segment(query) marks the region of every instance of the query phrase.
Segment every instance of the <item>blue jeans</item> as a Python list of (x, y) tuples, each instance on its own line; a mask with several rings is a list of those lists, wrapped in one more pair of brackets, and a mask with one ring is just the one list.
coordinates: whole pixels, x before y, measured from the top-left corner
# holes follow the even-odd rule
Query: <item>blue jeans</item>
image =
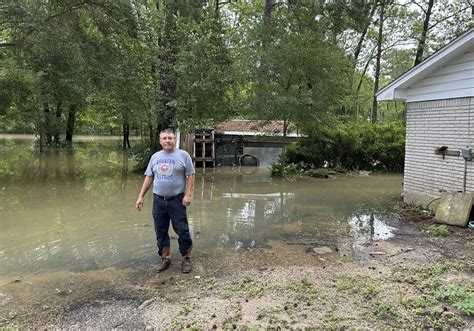
[(152, 211), (159, 255), (162, 257), (163, 249), (170, 246), (170, 240), (168, 232), (169, 231), (170, 219), (173, 228), (178, 237), (179, 250), (182, 256), (187, 256), (192, 246), (192, 240), (190, 234), (186, 211), (186, 206), (182, 205), (182, 201), (184, 194), (181, 194), (170, 200), (164, 200), (160, 198), (155, 194), (153, 194), (153, 209)]

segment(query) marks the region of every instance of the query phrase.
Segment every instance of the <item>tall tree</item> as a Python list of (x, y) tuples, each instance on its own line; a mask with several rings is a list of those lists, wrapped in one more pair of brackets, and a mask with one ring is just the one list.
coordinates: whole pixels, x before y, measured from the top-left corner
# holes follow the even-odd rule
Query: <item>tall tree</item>
[(427, 34), (429, 29), (431, 15), (433, 10), (434, 0), (429, 0), (426, 9), (421, 4), (416, 1), (412, 2), (417, 5), (423, 11), (424, 15), (423, 26), (421, 34), (418, 40), (418, 44), (417, 48), (414, 62), (414, 66), (422, 62), (423, 58), (424, 51), (426, 43)]
[(176, 68), (177, 76), (177, 96), (175, 105), (176, 111), (175, 124), (184, 130), (190, 131), (195, 127), (210, 127), (215, 123), (229, 118), (236, 111), (232, 110), (231, 103), (234, 95), (233, 90), (234, 73), (231, 56), (223, 38), (225, 32), (224, 23), (218, 12), (210, 8), (202, 14), (202, 18), (199, 22), (193, 21), (187, 23), (182, 22), (181, 29), (188, 31), (188, 37), (183, 41), (178, 55)]
[(376, 123), (377, 119), (378, 104), (376, 96), (379, 88), (380, 72), (381, 61), (382, 53), (383, 33), (385, 16), (388, 5), (388, 0), (380, 0), (379, 14), (378, 23), (378, 27), (377, 46), (375, 67), (374, 80), (374, 85), (373, 100), (370, 119), (372, 123)]
[[(275, 4), (275, 0), (265, 0), (263, 9), (262, 28), (258, 31), (261, 31), (261, 42), (262, 54), (268, 50), (268, 45), (271, 38), (272, 24), (272, 15), (274, 8)], [(267, 64), (264, 57), (262, 57), (258, 65), (258, 72), (259, 70), (258, 79), (259, 88), (258, 93), (259, 96), (258, 101), (258, 109), (261, 117), (264, 117), (268, 107), (267, 104), (267, 88), (266, 84), (267, 78)]]

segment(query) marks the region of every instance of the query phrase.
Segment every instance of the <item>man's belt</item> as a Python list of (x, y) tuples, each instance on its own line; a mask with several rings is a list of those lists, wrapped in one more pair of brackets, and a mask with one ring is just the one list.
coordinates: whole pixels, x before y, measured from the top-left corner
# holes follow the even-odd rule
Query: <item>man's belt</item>
[(178, 198), (182, 198), (184, 194), (185, 193), (180, 193), (180, 194), (173, 196), (165, 196), (154, 194), (158, 199), (169, 201), (167, 200), (173, 200)]

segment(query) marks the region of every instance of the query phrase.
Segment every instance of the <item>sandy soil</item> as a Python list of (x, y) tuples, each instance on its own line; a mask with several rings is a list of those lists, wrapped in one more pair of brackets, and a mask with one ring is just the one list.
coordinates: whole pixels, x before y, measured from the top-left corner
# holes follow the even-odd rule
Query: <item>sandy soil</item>
[(474, 230), (453, 227), (443, 236), (432, 232), (432, 215), (421, 214), (407, 207), (400, 212), (403, 219), (394, 238), (386, 241), (372, 241), (355, 254), (350, 241), (331, 248), (334, 253), (319, 255), (313, 251), (313, 243), (292, 243), (270, 242), (268, 247), (242, 253), (217, 252), (213, 255), (195, 255), (193, 272), (188, 275), (181, 274), (179, 262), (175, 261), (163, 274), (155, 274), (153, 265), (127, 269), (109, 268), (104, 270), (84, 272), (64, 272), (0, 277), (0, 327), (57, 328), (164, 328), (235, 329), (279, 327), (299, 329), (311, 327), (329, 329), (352, 328), (403, 328), (440, 327), (474, 328), (473, 306), (474, 302)]

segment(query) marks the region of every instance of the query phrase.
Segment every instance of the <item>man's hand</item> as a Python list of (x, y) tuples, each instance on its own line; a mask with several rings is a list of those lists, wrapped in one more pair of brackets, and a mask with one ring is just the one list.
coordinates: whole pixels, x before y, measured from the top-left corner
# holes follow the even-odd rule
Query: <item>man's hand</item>
[(186, 194), (183, 198), (182, 203), (184, 206), (189, 206), (191, 203), (192, 199), (192, 195), (190, 195)]
[(143, 207), (144, 201), (143, 197), (141, 198), (139, 197), (136, 202), (135, 204), (135, 208), (139, 210), (137, 211), (141, 211), (141, 210)]

